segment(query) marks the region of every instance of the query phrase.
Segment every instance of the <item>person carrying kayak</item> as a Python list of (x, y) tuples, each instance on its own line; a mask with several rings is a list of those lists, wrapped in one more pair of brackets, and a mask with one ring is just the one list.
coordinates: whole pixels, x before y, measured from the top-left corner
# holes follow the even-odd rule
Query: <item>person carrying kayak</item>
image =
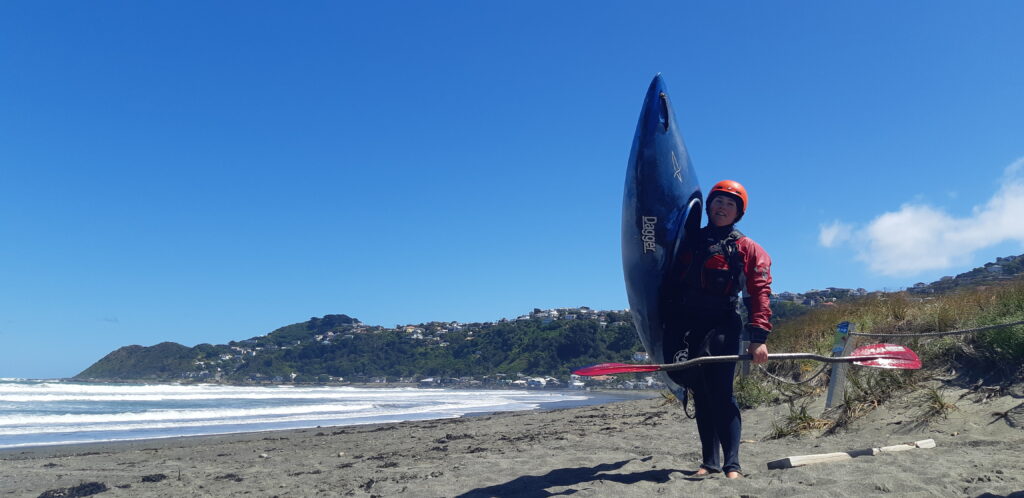
[[(769, 299), (771, 291), (770, 257), (761, 246), (738, 231), (734, 226), (743, 216), (749, 204), (747, 192), (740, 183), (725, 179), (714, 185), (707, 196), (705, 209), (710, 222), (687, 241), (679, 254), (682, 284), (680, 305), (674, 311), (683, 327), (665, 338), (672, 342), (666, 351), (676, 351), (673, 361), (678, 362), (702, 356), (737, 354), (742, 332), (745, 328), (750, 342), (747, 351), (756, 365), (767, 361), (768, 351), (765, 343), (771, 330)], [(741, 424), (740, 410), (733, 394), (735, 363), (716, 363), (673, 372), (668, 375), (675, 382), (686, 387), (693, 396), (696, 421), (702, 447), (702, 462), (695, 475), (701, 476), (723, 471), (729, 479), (742, 477), (739, 459)], [(742, 323), (737, 307), (741, 293), (748, 312), (746, 324)]]

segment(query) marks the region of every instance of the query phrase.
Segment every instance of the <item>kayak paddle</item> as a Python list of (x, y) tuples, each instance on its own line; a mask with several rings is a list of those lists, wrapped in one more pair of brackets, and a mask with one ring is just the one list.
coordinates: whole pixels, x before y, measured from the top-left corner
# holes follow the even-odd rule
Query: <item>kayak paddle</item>
[[(832, 357), (808, 353), (785, 353), (769, 354), (767, 359), (776, 361), (803, 360), (812, 360), (830, 363), (846, 362), (862, 366), (896, 369), (921, 369), (921, 362), (916, 353), (904, 346), (889, 344), (874, 344), (860, 347), (854, 350), (850, 356)], [(710, 363), (731, 362), (751, 360), (753, 355), (745, 354), (743, 355), (707, 356), (671, 364), (644, 364), (604, 363), (581, 368), (572, 372), (577, 375), (589, 376), (662, 371), (674, 371)]]

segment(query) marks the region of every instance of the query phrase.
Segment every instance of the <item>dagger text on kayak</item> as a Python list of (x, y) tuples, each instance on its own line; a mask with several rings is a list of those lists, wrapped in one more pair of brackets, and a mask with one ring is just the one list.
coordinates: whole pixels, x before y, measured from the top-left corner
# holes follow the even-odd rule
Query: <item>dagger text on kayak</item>
[(653, 216), (643, 216), (643, 228), (641, 233), (644, 246), (644, 253), (656, 251), (655, 238), (655, 225), (657, 222), (657, 217)]

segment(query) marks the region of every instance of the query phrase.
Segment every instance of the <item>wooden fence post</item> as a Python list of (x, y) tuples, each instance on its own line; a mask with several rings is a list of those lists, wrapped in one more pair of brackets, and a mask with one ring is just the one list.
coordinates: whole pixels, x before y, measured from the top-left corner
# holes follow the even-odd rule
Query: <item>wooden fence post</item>
[[(831, 408), (836, 401), (841, 402), (844, 394), (845, 386), (845, 375), (846, 363), (834, 363), (832, 366), (825, 408)], [(832, 351), (832, 356), (845, 356), (850, 348), (851, 343), (849, 334), (854, 331), (856, 325), (849, 322), (843, 322), (837, 325), (834, 345)]]

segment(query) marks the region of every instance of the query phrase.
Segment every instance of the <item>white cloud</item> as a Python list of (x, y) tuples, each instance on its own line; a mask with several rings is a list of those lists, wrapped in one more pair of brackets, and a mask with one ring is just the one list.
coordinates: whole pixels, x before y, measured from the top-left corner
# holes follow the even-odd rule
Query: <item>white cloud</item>
[(821, 225), (819, 233), (819, 243), (823, 246), (827, 248), (835, 247), (844, 242), (850, 239), (853, 231), (853, 226), (836, 220), (827, 225)]
[(1021, 181), (1021, 174), (1024, 173), (1024, 158), (1023, 156), (1005, 169), (1003, 182)]
[(948, 268), (968, 262), (975, 251), (1010, 240), (1024, 241), (1024, 157), (1005, 168), (1001, 187), (984, 205), (975, 207), (970, 216), (957, 218), (937, 208), (919, 203), (906, 203), (898, 211), (881, 214), (861, 229), (838, 221), (820, 227), (819, 242), (823, 247), (835, 247), (841, 240), (852, 240), (856, 242), (859, 260), (864, 261), (872, 272), (893, 276), (911, 275), (929, 270)]

